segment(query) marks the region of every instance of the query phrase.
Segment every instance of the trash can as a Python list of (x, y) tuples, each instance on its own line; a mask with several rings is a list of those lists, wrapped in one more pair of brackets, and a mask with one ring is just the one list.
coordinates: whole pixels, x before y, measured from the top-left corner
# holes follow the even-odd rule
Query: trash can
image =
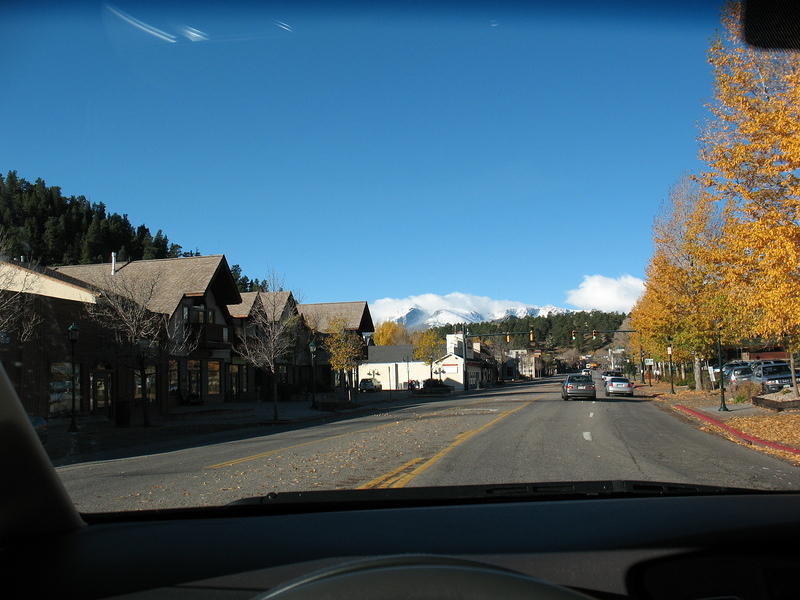
[(118, 427), (130, 427), (131, 423), (131, 401), (119, 401), (116, 406), (115, 415), (115, 425)]

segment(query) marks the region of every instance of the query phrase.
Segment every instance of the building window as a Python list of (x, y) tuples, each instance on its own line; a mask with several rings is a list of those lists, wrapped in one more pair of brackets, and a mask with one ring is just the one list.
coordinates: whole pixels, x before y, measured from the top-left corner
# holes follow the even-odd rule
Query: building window
[(184, 322), (188, 321), (189, 320), (190, 310), (189, 306), (183, 304), (182, 309), (182, 318)]
[(211, 310), (207, 310), (207, 323), (211, 323), (211, 324), (215, 323), (215, 311)]
[(187, 360), (187, 370), (189, 382), (189, 393), (199, 398), (200, 392), (200, 360)]
[(221, 390), (221, 363), (218, 361), (208, 361), (207, 366), (207, 386), (208, 394), (220, 394)]
[(177, 395), (179, 392), (179, 366), (177, 360), (169, 360), (168, 371), (168, 389), (170, 395)]
[(139, 369), (136, 369), (134, 373), (135, 395), (134, 394), (135, 399), (140, 399), (144, 396), (150, 401), (154, 401), (156, 398), (156, 367), (151, 365), (145, 368), (145, 390), (142, 389), (141, 378)]
[(248, 393), (248, 369), (247, 365), (241, 365), (240, 369), (241, 373), (241, 389), (243, 393)]
[(232, 394), (234, 397), (238, 396), (240, 390), (239, 379), (239, 365), (235, 364), (229, 364), (229, 370), (230, 386)]
[[(66, 414), (71, 411), (72, 401), (72, 363), (68, 362), (50, 363), (49, 398), (49, 415), (54, 416)], [(81, 400), (80, 373), (80, 364), (75, 364), (75, 398), (76, 410), (80, 410)]]
[(288, 374), (286, 365), (278, 365), (278, 379), (279, 383), (284, 384), (288, 383)]
[(205, 310), (204, 306), (197, 306), (192, 308), (192, 317), (191, 321), (194, 323), (205, 323)]

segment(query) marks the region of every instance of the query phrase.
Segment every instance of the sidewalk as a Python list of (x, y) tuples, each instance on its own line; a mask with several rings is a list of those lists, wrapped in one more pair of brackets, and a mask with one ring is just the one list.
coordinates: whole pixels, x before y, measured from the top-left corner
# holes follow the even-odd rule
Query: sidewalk
[(135, 450), (143, 452), (164, 451), (209, 440), (209, 435), (234, 430), (252, 429), (256, 431), (281, 426), (333, 419), (347, 415), (368, 412), (379, 407), (413, 401), (411, 394), (405, 391), (353, 394), (354, 402), (351, 406), (328, 410), (311, 409), (310, 400), (278, 402), (279, 420), (273, 420), (273, 403), (267, 402), (227, 403), (212, 405), (174, 407), (171, 413), (166, 415), (150, 414), (150, 427), (143, 427), (141, 410), (134, 411), (131, 427), (120, 428), (105, 416), (81, 416), (77, 418), (79, 429), (77, 433), (68, 433), (69, 418), (56, 418), (49, 420), (47, 441), (45, 448), (53, 464), (57, 466), (126, 454), (131, 455)]

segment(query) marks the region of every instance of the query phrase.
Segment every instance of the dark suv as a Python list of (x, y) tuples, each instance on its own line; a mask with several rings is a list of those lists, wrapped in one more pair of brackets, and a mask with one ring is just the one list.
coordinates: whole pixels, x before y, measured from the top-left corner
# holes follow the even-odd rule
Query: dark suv
[(765, 364), (758, 364), (753, 367), (752, 381), (761, 385), (763, 392), (768, 393), (776, 392), (786, 387), (790, 387), (792, 383), (791, 372), (789, 365), (785, 363), (769, 363)]
[(596, 399), (596, 389), (592, 377), (585, 375), (568, 375), (565, 379), (562, 385), (561, 395), (563, 400), (567, 400), (571, 398), (587, 398)]

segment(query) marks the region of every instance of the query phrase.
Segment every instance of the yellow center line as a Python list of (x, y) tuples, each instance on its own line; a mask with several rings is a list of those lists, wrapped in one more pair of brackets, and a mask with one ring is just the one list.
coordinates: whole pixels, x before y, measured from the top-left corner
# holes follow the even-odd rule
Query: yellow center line
[(389, 480), (400, 474), (405, 470), (422, 461), (424, 459), (420, 457), (412, 459), (403, 464), (399, 467), (372, 480), (358, 487), (357, 489), (367, 489), (377, 487), (385, 487), (384, 483), (388, 483)]
[[(268, 457), (285, 451), (307, 446), (343, 437), (380, 429), (393, 426), (399, 424), (396, 420), (392, 422), (334, 435), (316, 439), (248, 456), (219, 463), (204, 467), (207, 469), (218, 469)], [(451, 410), (485, 401), (486, 399), (469, 402), (461, 405), (453, 406), (428, 414), (419, 416), (419, 418), (428, 418), (439, 415)]]
[(405, 486), (416, 477), (428, 469), (457, 447), (475, 436), (491, 427), (500, 421), (531, 404), (531, 400), (519, 406), (507, 411), (485, 424), (478, 428), (459, 434), (451, 444), (437, 453), (429, 459), (405, 475), (396, 480), (388, 487), (397, 488), (401, 488)]

